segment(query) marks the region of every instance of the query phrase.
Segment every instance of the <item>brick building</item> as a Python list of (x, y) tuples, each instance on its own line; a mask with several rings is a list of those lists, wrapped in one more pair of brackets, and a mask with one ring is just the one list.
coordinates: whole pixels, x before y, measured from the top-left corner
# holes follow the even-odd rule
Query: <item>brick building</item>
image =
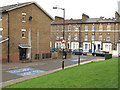
[[(97, 18), (89, 18), (89, 16), (85, 14), (82, 14), (82, 19), (75, 19), (65, 20), (65, 32), (66, 48), (74, 50), (75, 49), (79, 49), (79, 40), (80, 39), (81, 48), (86, 52), (93, 52), (99, 50), (109, 51), (109, 52), (113, 53), (113, 50), (117, 52), (118, 43), (120, 40), (120, 24), (119, 15), (116, 11), (115, 16), (115, 18), (108, 18), (108, 19), (103, 17)], [(60, 20), (63, 18), (56, 17), (54, 22), (51, 25), (51, 39), (52, 37), (51, 46), (53, 48), (59, 48), (61, 47), (61, 43), (63, 28), (63, 20)], [(80, 34), (80, 38), (79, 38), (79, 34)], [(53, 39), (54, 37), (54, 41)]]
[(25, 59), (34, 59), (39, 58), (39, 59), (43, 58), (47, 58), (50, 57), (50, 33), (51, 21), (53, 20), (52, 17), (35, 2), (29, 2), (25, 3), (19, 3), (17, 4), (0, 7), (0, 15), (1, 21), (0, 19), (1, 24), (0, 33), (1, 38), (0, 39), (0, 43), (2, 46), (2, 58), (3, 62), (14, 62)]

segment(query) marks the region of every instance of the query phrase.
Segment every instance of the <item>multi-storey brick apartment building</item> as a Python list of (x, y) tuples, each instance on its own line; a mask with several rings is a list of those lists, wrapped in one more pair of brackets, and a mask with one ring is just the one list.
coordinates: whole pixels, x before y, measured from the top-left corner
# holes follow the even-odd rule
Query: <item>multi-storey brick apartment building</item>
[[(86, 52), (93, 52), (98, 50), (102, 50), (111, 52), (112, 54), (113, 50), (117, 52), (118, 44), (118, 43), (120, 40), (120, 24), (119, 15), (116, 11), (115, 16), (115, 18), (108, 18), (108, 19), (103, 17), (97, 18), (89, 18), (89, 16), (85, 14), (82, 15), (82, 19), (75, 19), (65, 20), (65, 32), (66, 48), (74, 50), (75, 49), (79, 49), (79, 33), (80, 35), (80, 41), (81, 45), (80, 45), (82, 49)], [(52, 22), (51, 27), (51, 47), (54, 48), (61, 48), (61, 42), (63, 29), (63, 18), (59, 17), (56, 16), (54, 22)]]
[(5, 62), (13, 62), (25, 59), (35, 59), (36, 57), (39, 58), (45, 58), (49, 57), (50, 49), (50, 33), (51, 21), (53, 20), (51, 16), (44, 10), (35, 2), (28, 2), (24, 3), (19, 3), (17, 4), (0, 7), (0, 21), (1, 25), (0, 30), (0, 45), (2, 45), (2, 56), (2, 61)]

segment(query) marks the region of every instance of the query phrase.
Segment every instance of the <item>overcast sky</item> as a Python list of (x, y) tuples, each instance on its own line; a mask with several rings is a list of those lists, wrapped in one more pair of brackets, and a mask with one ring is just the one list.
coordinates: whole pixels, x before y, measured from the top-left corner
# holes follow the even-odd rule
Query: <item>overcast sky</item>
[[(57, 10), (52, 9), (52, 7), (57, 6), (63, 8), (65, 8), (66, 13), (65, 14), (65, 18), (68, 19), (72, 18), (75, 19), (81, 19), (82, 13), (84, 13), (88, 15), (92, 18), (97, 18), (101, 16), (108, 18), (116, 17), (115, 16), (115, 11), (118, 11), (118, 4), (117, 4), (119, 0), (32, 0), (35, 1), (36, 2), (45, 10), (54, 18), (54, 16), (61, 16), (62, 18), (63, 14), (63, 11), (59, 9)], [(31, 0), (0, 0), (0, 6), (3, 6), (17, 3), (18, 1), (19, 3), (26, 2), (30, 2)]]

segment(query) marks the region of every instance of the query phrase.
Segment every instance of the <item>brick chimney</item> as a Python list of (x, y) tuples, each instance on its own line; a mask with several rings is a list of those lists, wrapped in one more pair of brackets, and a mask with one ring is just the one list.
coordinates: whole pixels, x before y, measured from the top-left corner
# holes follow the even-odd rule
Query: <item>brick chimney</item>
[(89, 16), (83, 13), (82, 16), (82, 20), (86, 20), (89, 19)]
[(120, 16), (118, 12), (116, 10), (115, 15), (115, 19), (119, 19)]

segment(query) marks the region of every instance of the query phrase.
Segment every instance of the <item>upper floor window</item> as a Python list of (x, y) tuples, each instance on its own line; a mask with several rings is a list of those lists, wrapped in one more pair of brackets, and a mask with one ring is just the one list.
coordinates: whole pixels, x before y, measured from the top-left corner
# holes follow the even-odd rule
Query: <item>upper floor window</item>
[(71, 25), (68, 25), (68, 30), (71, 31)]
[(65, 26), (63, 24), (62, 28), (65, 32)]
[(0, 31), (0, 37), (2, 37), (2, 31)]
[(99, 30), (103, 30), (103, 25), (100, 24), (99, 26)]
[(88, 35), (86, 33), (85, 35), (85, 41), (89, 40), (88, 39)]
[(69, 42), (71, 39), (71, 35), (69, 33), (68, 38)]
[(109, 23), (107, 26), (107, 30), (111, 30), (111, 25)]
[(120, 32), (119, 34), (119, 42), (120, 40)]
[(0, 20), (2, 20), (2, 14), (0, 14)]
[(110, 36), (107, 36), (106, 39), (106, 41), (110, 41)]
[(93, 23), (92, 27), (92, 31), (96, 30), (95, 29), (95, 25)]
[(56, 39), (57, 40), (59, 40), (59, 34), (57, 32)]
[(92, 41), (96, 40), (95, 39), (95, 35), (93, 33), (92, 35)]
[(4, 29), (0, 28), (0, 37), (2, 37), (2, 30)]
[(59, 26), (57, 26), (57, 32), (59, 30)]
[(99, 40), (102, 41), (102, 35), (99, 35)]
[(26, 29), (22, 29), (21, 32), (22, 30), (22, 38), (25, 38), (25, 35)]
[(22, 22), (26, 22), (25, 19), (26, 13), (22, 13)]
[(74, 39), (75, 40), (77, 40), (77, 34), (76, 32)]
[(75, 32), (76, 31), (78, 31), (78, 26), (76, 24), (74, 27)]
[(85, 31), (88, 31), (88, 25), (85, 25)]

